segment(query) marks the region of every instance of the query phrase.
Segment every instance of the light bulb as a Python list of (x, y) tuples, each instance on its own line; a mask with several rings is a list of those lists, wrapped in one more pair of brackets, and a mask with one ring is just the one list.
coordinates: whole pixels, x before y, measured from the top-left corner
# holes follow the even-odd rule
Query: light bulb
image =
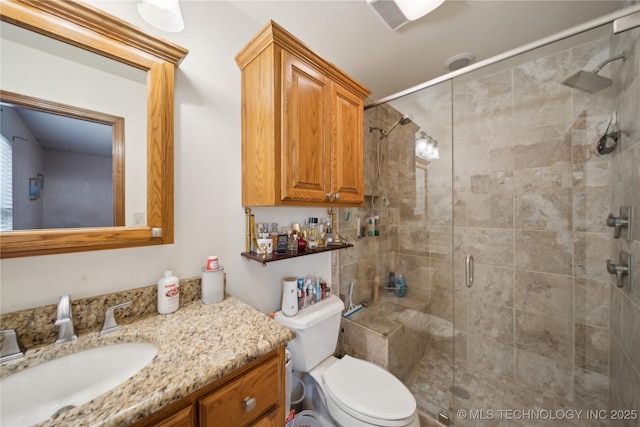
[(395, 2), (402, 12), (407, 19), (412, 21), (420, 18), (431, 12), (442, 4), (445, 0), (395, 0)]
[(169, 32), (181, 32), (184, 28), (184, 24), (178, 0), (142, 0), (137, 3), (138, 10), (140, 14), (146, 22), (161, 30)]

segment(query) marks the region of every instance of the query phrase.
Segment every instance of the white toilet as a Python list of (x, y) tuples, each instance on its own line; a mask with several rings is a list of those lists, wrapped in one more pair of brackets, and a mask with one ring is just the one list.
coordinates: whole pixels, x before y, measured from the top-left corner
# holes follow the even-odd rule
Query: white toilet
[(345, 427), (369, 427), (373, 426), (394, 427), (420, 427), (415, 398), (400, 380), (384, 369), (370, 362), (347, 356), (340, 359), (333, 356), (339, 334), (341, 313), (344, 309), (344, 304), (340, 298), (332, 295), (326, 299), (300, 311), (294, 316), (289, 317), (280, 312), (276, 313), (275, 320), (295, 332), (296, 338), (288, 343), (288, 348), (292, 354), (293, 370), (310, 374), (321, 389), (328, 413), (338, 425)]

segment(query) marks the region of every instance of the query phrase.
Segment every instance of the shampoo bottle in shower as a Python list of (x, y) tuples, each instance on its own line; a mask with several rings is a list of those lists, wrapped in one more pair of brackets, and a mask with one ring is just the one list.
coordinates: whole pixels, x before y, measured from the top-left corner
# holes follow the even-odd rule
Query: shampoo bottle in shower
[(380, 278), (379, 274), (374, 276), (374, 281), (372, 290), (373, 298), (372, 298), (374, 302), (378, 301), (380, 299), (381, 287)]
[(395, 295), (398, 297), (404, 297), (406, 288), (404, 277), (400, 274), (398, 274), (396, 278), (395, 291)]

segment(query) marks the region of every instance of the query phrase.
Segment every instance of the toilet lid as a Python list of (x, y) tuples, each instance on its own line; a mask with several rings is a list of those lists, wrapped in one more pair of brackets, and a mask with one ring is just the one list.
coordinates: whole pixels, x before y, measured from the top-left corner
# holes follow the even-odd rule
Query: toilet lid
[(336, 399), (336, 403), (357, 418), (359, 414), (379, 420), (398, 420), (411, 417), (416, 410), (416, 402), (414, 396), (400, 380), (384, 369), (370, 362), (348, 356), (344, 356), (325, 371), (323, 378), (325, 386)]

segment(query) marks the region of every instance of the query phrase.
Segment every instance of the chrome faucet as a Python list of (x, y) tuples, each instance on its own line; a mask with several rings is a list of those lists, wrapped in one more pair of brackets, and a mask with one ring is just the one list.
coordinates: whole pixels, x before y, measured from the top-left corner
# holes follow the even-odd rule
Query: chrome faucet
[(108, 308), (105, 314), (105, 319), (101, 332), (100, 330), (100, 335), (104, 335), (113, 332), (117, 331), (121, 328), (116, 322), (114, 311), (117, 309), (128, 307), (132, 305), (132, 301), (127, 301), (129, 302), (122, 303)]
[(2, 343), (0, 351), (0, 363), (16, 359), (24, 356), (25, 350), (18, 337), (15, 329), (9, 329), (7, 330), (1, 330), (0, 335)]
[(72, 315), (70, 295), (65, 295), (60, 298), (57, 308), (57, 316), (55, 325), (60, 327), (59, 334), (56, 344), (77, 340), (77, 336), (75, 335)]

